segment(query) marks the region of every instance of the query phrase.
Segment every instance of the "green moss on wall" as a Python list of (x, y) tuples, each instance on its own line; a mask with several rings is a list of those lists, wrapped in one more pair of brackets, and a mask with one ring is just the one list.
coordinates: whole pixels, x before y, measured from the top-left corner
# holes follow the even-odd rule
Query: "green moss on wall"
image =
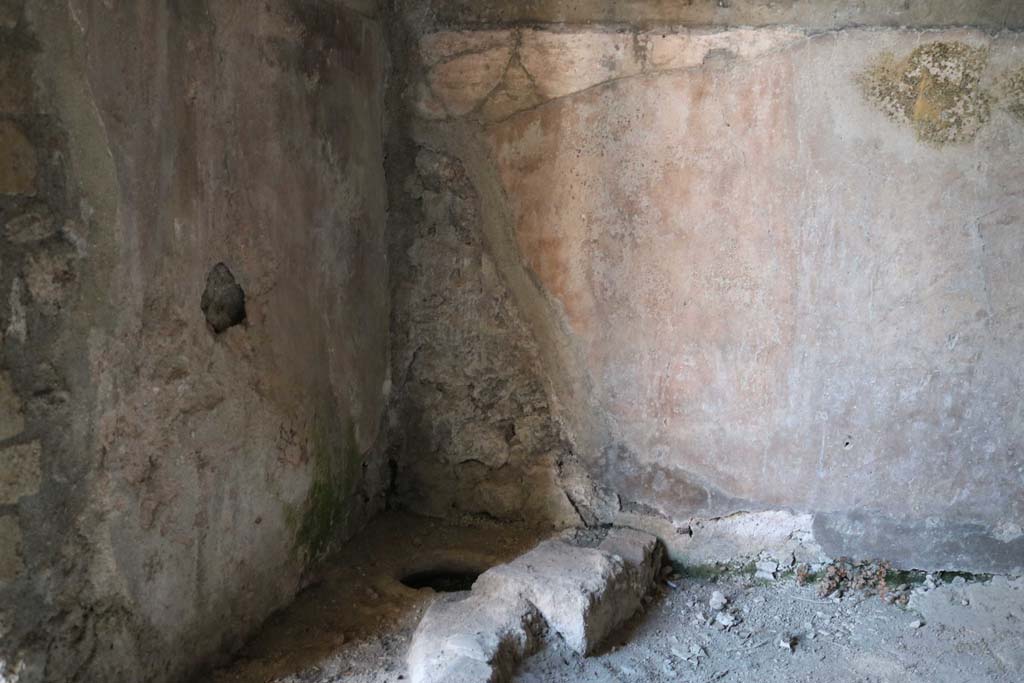
[(297, 548), (305, 553), (308, 560), (314, 560), (326, 554), (332, 547), (334, 542), (347, 527), (351, 508), (350, 504), (360, 469), (361, 457), (356, 442), (353, 422), (349, 419), (338, 418), (333, 411), (326, 411), (315, 416), (310, 442), (313, 465), (313, 480), (302, 512), (297, 522), (296, 540)]
[(921, 141), (936, 145), (971, 141), (991, 116), (992, 96), (981, 86), (981, 75), (988, 61), (988, 50), (953, 41), (929, 43), (916, 48), (904, 60), (887, 53), (882, 55), (858, 79), (865, 96), (892, 119), (911, 126)]

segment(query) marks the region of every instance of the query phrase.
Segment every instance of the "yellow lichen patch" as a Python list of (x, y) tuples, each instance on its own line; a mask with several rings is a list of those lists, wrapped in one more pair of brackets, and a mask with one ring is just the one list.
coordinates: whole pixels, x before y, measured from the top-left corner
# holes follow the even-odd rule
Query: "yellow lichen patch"
[(999, 88), (999, 97), (1002, 105), (1015, 117), (1022, 122), (1024, 122), (1024, 66), (1005, 75), (1000, 81)]
[(935, 42), (920, 46), (902, 60), (888, 53), (882, 55), (857, 79), (866, 97), (893, 119), (912, 126), (919, 140), (938, 145), (970, 141), (990, 118), (992, 96), (981, 87), (981, 75), (988, 61), (987, 48), (976, 48), (960, 42)]

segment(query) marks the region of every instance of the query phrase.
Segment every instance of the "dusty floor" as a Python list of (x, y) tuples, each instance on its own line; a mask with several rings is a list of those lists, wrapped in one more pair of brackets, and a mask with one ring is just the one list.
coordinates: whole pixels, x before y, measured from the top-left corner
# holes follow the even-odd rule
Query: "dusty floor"
[[(861, 594), (821, 599), (814, 586), (799, 587), (791, 577), (766, 583), (738, 570), (714, 576), (684, 577), (676, 590), (662, 584), (644, 613), (637, 616), (598, 655), (584, 659), (555, 642), (526, 661), (515, 680), (519, 683), (570, 681), (697, 681), (964, 682), (1024, 680), (1024, 580), (996, 577), (984, 582), (966, 582), (961, 577), (930, 590), (919, 588), (904, 609)], [(233, 665), (212, 675), (216, 683), (389, 683), (408, 680), (404, 655), (421, 614), (436, 594), (431, 589), (407, 589), (396, 578), (432, 566), (481, 569), (514, 557), (539, 540), (529, 532), (499, 527), (461, 528), (410, 516), (391, 514), (377, 520), (324, 570), (320, 581), (302, 593), (291, 607), (271, 619), (262, 633), (247, 645)], [(719, 619), (708, 603), (715, 590), (729, 600)]]

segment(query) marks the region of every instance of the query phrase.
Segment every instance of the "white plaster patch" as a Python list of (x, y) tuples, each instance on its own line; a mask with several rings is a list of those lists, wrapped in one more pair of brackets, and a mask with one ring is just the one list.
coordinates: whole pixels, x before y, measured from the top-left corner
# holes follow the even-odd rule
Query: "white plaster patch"
[(993, 537), (1004, 543), (1009, 543), (1018, 539), (1024, 536), (1024, 530), (1019, 524), (1008, 522), (1003, 522), (995, 527), (993, 531)]
[(17, 663), (9, 663), (6, 659), (0, 658), (0, 683), (18, 683), (20, 679), (20, 675), (25, 669), (24, 662), (19, 660)]
[(27, 336), (27, 325), (25, 315), (25, 309), (23, 298), (24, 284), (20, 278), (15, 278), (12, 283), (9, 302), (10, 308), (10, 320), (6, 331), (7, 335), (24, 344)]
[(615, 523), (642, 529), (655, 534), (664, 542), (671, 560), (690, 565), (739, 562), (760, 557), (775, 560), (784, 568), (795, 562), (806, 563), (820, 563), (829, 559), (813, 537), (813, 514), (796, 514), (785, 511), (765, 511), (761, 512), (740, 512), (722, 518), (690, 519), (688, 527), (652, 516), (621, 512), (615, 517)]
[(656, 70), (680, 69), (700, 66), (711, 53), (715, 51), (741, 59), (748, 59), (756, 57), (790, 44), (805, 37), (802, 31), (787, 29), (734, 29), (719, 32), (694, 31), (666, 34), (659, 32), (647, 34), (642, 38), (647, 47), (647, 63), (649, 68)]

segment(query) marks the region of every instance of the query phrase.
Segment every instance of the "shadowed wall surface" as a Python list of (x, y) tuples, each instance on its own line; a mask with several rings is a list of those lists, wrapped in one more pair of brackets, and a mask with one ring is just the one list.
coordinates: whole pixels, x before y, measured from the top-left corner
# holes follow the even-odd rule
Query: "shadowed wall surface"
[(36, 146), (10, 163), (19, 173), (4, 179), (4, 355), (12, 379), (6, 414), (23, 415), (24, 429), (6, 435), (0, 520), (4, 556), (17, 556), (0, 581), (0, 673), (21, 674), (19, 680), (180, 680), (241, 643), (270, 612), (287, 604), (305, 580), (305, 568), (381, 508), (388, 479), (378, 435), (386, 391), (388, 300), (383, 232), (386, 203), (381, 145), (386, 54), (381, 28), (366, 3), (236, 2), (121, 3), (77, 1), (4, 3), (3, 45), (24, 60), (24, 110), (2, 124), (23, 126)]

